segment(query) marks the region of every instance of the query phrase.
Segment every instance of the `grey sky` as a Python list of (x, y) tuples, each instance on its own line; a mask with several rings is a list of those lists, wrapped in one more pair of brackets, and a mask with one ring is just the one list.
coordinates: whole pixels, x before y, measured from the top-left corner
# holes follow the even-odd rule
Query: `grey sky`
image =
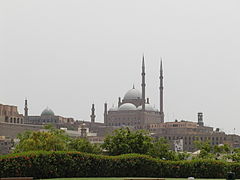
[(236, 128), (236, 132), (240, 134), (239, 121), (240, 84), (239, 79), (240, 56), (239, 52), (240, 42), (240, 1), (207, 0), (195, 1), (172, 0), (160, 1), (123, 0), (119, 1), (109, 0), (75, 0), (41, 0), (36, 1), (28, 0), (18, 1), (0, 0), (0, 103), (17, 105), (22, 113), (25, 96), (29, 101), (29, 110), (31, 115), (38, 115), (48, 105), (56, 114), (81, 119), (89, 120), (91, 103), (96, 103), (97, 121), (103, 121), (103, 104), (106, 100), (110, 107), (131, 88), (133, 83), (140, 90), (141, 76), (141, 55), (145, 53), (146, 65), (147, 96), (153, 105), (159, 106), (159, 78), (159, 59), (163, 57), (165, 84), (164, 95), (166, 120), (182, 119), (196, 121), (196, 115), (198, 111), (203, 111), (205, 124), (217, 127), (230, 133)]

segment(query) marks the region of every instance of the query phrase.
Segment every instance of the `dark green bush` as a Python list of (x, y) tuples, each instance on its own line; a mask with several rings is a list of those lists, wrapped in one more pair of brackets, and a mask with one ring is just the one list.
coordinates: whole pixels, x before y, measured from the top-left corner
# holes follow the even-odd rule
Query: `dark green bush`
[(71, 177), (187, 177), (192, 176), (198, 178), (225, 178), (228, 171), (232, 171), (236, 173), (236, 177), (240, 179), (240, 163), (232, 163), (220, 161), (210, 160), (177, 161), (167, 161), (156, 159), (143, 155), (129, 154), (118, 156), (108, 156), (87, 154), (78, 152), (27, 152), (29, 153), (13, 154), (0, 157), (0, 177), (11, 177), (24, 176), (38, 178), (48, 178)]

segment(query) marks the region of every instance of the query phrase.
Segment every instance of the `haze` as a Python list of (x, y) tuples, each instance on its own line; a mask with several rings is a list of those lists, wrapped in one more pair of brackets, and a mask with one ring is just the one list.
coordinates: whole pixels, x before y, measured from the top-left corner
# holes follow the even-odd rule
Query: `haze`
[(96, 107), (97, 121), (103, 122), (103, 103), (108, 101), (108, 106), (117, 105), (117, 100), (119, 96), (123, 97), (127, 90), (131, 89), (134, 82), (136, 88), (141, 89), (141, 59), (144, 52), (146, 65), (146, 94), (152, 104), (159, 108), (159, 61), (162, 56), (164, 67), (164, 108), (166, 121), (183, 120), (197, 121), (197, 112), (204, 112), (204, 123), (230, 133), (240, 133), (239, 120), (240, 83), (239, 78), (240, 56), (239, 52), (240, 42), (240, 1), (206, 0), (193, 1), (175, 0), (157, 1), (123, 0), (119, 1), (109, 0), (43, 0), (39, 1), (25, 0), (0, 0), (0, 103), (5, 104), (17, 105), (21, 113), (23, 112), (24, 98), (29, 99), (29, 115), (39, 115), (46, 106), (50, 107), (56, 114), (77, 119), (89, 120), (91, 104), (95, 103)]

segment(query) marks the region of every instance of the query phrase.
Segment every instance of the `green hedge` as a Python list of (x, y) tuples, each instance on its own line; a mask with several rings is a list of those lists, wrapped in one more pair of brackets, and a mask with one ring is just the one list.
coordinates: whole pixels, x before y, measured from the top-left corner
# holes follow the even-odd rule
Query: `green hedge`
[(232, 171), (236, 173), (237, 178), (240, 178), (240, 163), (231, 163), (220, 161), (207, 160), (179, 161), (167, 161), (155, 159), (144, 155), (131, 154), (118, 156), (110, 156), (94, 155), (76, 152), (28, 152), (30, 153), (13, 154), (0, 157), (0, 177), (14, 177), (21, 176), (39, 178), (81, 177), (170, 177), (191, 177), (202, 178), (225, 178), (228, 171)]

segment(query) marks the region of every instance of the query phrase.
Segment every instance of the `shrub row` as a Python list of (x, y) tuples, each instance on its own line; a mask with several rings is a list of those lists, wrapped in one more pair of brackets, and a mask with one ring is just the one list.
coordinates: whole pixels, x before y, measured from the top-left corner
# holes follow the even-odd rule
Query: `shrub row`
[(185, 178), (185, 177), (208, 178), (225, 178), (228, 171), (236, 172), (236, 177), (240, 179), (240, 163), (232, 163), (220, 161), (206, 160), (180, 161), (167, 161), (155, 159), (144, 155), (131, 154), (118, 156), (108, 156), (87, 154), (78, 152), (28, 152), (30, 153), (13, 154), (0, 157), (0, 177), (22, 177), (47, 178), (80, 177), (161, 177), (176, 178), (180, 177)]

